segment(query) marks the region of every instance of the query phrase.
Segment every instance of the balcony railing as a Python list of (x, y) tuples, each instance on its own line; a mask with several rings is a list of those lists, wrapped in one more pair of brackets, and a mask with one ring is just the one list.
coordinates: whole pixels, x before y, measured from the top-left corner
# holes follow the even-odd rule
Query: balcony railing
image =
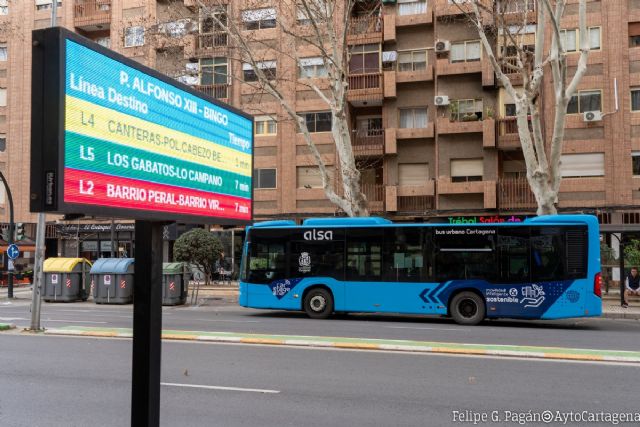
[(384, 155), (384, 130), (380, 129), (371, 129), (369, 130), (355, 133), (355, 136), (352, 140), (352, 147), (355, 156), (369, 156)]
[(507, 14), (512, 14), (531, 13), (536, 11), (537, 1), (535, 0), (517, 0), (515, 1), (505, 2), (501, 9), (497, 12)]
[(223, 99), (225, 100), (229, 98), (229, 84), (215, 84), (213, 85), (198, 85), (194, 86), (195, 89), (204, 93), (214, 98), (219, 99)]
[(397, 212), (422, 212), (434, 209), (435, 207), (435, 196), (420, 195), (415, 196), (397, 196)]
[(348, 75), (348, 91), (357, 90), (378, 89), (382, 89), (382, 73), (373, 73), (367, 74)]
[(367, 16), (352, 17), (349, 23), (348, 36), (360, 36), (364, 34), (375, 33), (382, 33), (382, 16), (367, 15)]
[(221, 31), (209, 33), (198, 34), (198, 49), (204, 49), (208, 50), (220, 47), (228, 47), (228, 33)]
[(108, 24), (111, 20), (111, 0), (76, 0), (74, 7), (74, 11), (75, 25), (78, 26), (89, 25)]
[(533, 209), (537, 206), (535, 198), (531, 191), (529, 183), (526, 177), (520, 178), (502, 178), (498, 180), (498, 193), (499, 209)]
[(385, 193), (384, 185), (380, 184), (372, 184), (365, 183), (361, 184), (362, 193), (367, 197), (369, 212), (380, 212), (384, 210), (384, 199)]

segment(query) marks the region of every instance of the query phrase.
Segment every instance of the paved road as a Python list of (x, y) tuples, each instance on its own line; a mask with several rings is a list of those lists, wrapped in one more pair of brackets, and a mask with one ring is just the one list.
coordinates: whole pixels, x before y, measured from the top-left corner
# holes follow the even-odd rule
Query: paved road
[[(528, 345), (639, 351), (640, 347), (638, 336), (640, 329), (640, 320), (586, 319), (529, 322), (508, 320), (488, 321), (477, 327), (460, 326), (448, 319), (423, 317), (364, 315), (337, 316), (329, 320), (310, 320), (302, 313), (246, 309), (238, 306), (231, 300), (212, 300), (199, 307), (164, 307), (163, 312), (163, 328), (168, 329), (227, 332), (344, 337), (359, 338), (398, 339), (462, 343)], [(42, 303), (42, 326), (49, 328), (68, 326), (132, 327), (132, 306), (100, 305), (88, 302), (68, 304)], [(25, 300), (18, 300), (9, 305), (0, 305), (0, 322), (14, 323), (19, 327), (26, 327), (30, 324), (29, 302)]]
[[(164, 342), (162, 381), (166, 383), (263, 390), (265, 392), (163, 386), (161, 419), (164, 426), (351, 426), (452, 426), (452, 410), (501, 411), (585, 410), (634, 411), (629, 397), (637, 394), (638, 367), (549, 361), (514, 360), (333, 350), (281, 348), (277, 347)], [(124, 426), (129, 425), (131, 341), (124, 340), (14, 335), (0, 335), (0, 425), (8, 427), (67, 426)], [(513, 423), (498, 423), (490, 425), (518, 425)]]

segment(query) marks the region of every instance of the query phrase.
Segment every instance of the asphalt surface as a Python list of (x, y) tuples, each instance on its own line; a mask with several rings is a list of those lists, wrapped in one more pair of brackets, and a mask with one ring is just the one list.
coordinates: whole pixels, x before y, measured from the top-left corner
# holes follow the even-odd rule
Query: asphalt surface
[[(640, 320), (590, 318), (550, 321), (526, 321), (504, 320), (487, 321), (477, 327), (461, 326), (448, 319), (436, 317), (421, 317), (374, 315), (340, 315), (327, 320), (310, 320), (303, 313), (247, 309), (240, 307), (231, 299), (209, 299), (200, 307), (183, 306), (163, 308), (163, 328), (181, 330), (271, 334), (360, 338), (396, 339), (479, 344), (505, 344), (638, 351), (640, 347)], [(65, 326), (132, 327), (132, 306), (98, 305), (91, 302), (79, 303), (42, 303), (42, 327), (57, 328)], [(19, 329), (30, 325), (29, 301), (18, 300), (7, 304), (0, 304), (0, 322), (15, 323)]]
[[(639, 411), (631, 397), (636, 395), (640, 368), (635, 366), (443, 356), (278, 347), (164, 342), (162, 380), (166, 383), (236, 388), (236, 390), (163, 386), (161, 393), (161, 425), (166, 426), (393, 426), (454, 426), (453, 411), (497, 412), (503, 421), (506, 411)], [(34, 336), (5, 334), (0, 337), (0, 425), (8, 427), (67, 426), (129, 426), (131, 342), (127, 340)], [(519, 425), (512, 422), (498, 422), (489, 425)]]

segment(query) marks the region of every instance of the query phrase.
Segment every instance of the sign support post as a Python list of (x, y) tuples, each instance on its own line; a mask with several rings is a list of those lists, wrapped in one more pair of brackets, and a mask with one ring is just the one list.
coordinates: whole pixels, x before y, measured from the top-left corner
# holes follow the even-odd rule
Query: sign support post
[(142, 427), (159, 427), (160, 413), (161, 340), (162, 310), (162, 295), (161, 291), (162, 269), (162, 235), (163, 223), (137, 220), (135, 224), (136, 245), (135, 256), (136, 279), (134, 283), (133, 346), (131, 415), (131, 426)]

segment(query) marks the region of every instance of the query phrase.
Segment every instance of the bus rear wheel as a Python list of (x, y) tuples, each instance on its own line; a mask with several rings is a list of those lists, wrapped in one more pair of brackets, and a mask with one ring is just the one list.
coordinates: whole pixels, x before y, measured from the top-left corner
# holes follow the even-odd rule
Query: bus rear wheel
[(467, 325), (476, 325), (484, 319), (486, 312), (485, 304), (482, 298), (474, 292), (464, 291), (454, 296), (451, 302), (450, 309), (451, 316), (458, 324)]
[(314, 288), (307, 293), (304, 299), (304, 310), (309, 317), (313, 319), (326, 319), (332, 314), (334, 305), (333, 298), (330, 292), (323, 288)]

